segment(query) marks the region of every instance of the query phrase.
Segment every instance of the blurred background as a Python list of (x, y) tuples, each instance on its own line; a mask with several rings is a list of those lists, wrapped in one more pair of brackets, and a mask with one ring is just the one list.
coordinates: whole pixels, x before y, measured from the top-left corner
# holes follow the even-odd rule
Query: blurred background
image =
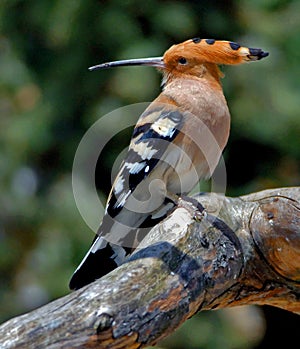
[[(152, 68), (124, 68), (91, 73), (86, 68), (103, 61), (161, 55), (173, 44), (195, 37), (232, 40), (251, 47), (259, 47), (271, 53), (268, 58), (256, 64), (221, 68), (226, 75), (222, 82), (232, 117), (232, 127), (229, 143), (224, 154), (228, 176), (227, 195), (236, 196), (269, 188), (299, 185), (300, 171), (300, 118), (299, 111), (300, 49), (300, 2), (296, 0), (180, 1), (162, 1), (150, 0), (143, 2), (131, 0), (94, 1), (90, 0), (2, 0), (0, 4), (0, 283), (0, 322), (31, 310), (69, 292), (68, 283), (71, 275), (90, 245), (94, 233), (86, 226), (75, 205), (71, 183), (73, 159), (79, 142), (89, 127), (103, 115), (117, 108), (131, 103), (151, 101), (160, 93), (160, 75)], [(160, 344), (160, 348), (242, 348), (266, 348), (273, 345), (291, 347), (298, 335), (300, 317), (273, 307), (245, 307), (232, 311), (202, 312), (187, 322), (178, 332)], [(131, 130), (127, 130), (103, 152), (97, 184), (99, 195), (104, 202), (110, 188), (110, 174), (115, 158), (129, 142)]]

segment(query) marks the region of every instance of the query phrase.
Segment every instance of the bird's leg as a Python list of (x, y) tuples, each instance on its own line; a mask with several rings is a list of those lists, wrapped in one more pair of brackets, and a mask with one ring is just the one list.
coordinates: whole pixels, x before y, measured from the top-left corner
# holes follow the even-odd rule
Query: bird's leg
[(167, 197), (174, 202), (177, 207), (182, 207), (189, 211), (195, 220), (200, 222), (204, 216), (204, 212), (205, 208), (202, 206), (200, 202), (193, 198), (185, 195), (178, 196), (178, 195), (171, 193), (167, 193)]

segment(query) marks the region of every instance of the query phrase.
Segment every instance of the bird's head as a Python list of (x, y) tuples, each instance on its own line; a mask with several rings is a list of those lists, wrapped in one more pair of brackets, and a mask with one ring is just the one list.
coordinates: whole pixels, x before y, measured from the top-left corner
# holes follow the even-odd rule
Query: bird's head
[(183, 75), (197, 76), (202, 77), (205, 71), (218, 80), (221, 74), (217, 66), (223, 64), (239, 64), (247, 62), (259, 60), (269, 55), (261, 49), (244, 47), (234, 42), (209, 39), (194, 38), (179, 44), (171, 46), (162, 57), (156, 57), (124, 60), (109, 62), (90, 67), (89, 70), (103, 69), (111, 67), (141, 65), (155, 67), (162, 71), (164, 75), (170, 76)]
[(261, 50), (241, 46), (234, 42), (209, 39), (194, 38), (179, 44), (171, 46), (165, 53), (163, 57), (164, 67), (163, 69), (172, 74), (178, 74), (182, 73), (188, 75), (199, 76), (201, 77), (207, 70), (217, 79), (222, 75), (217, 66), (225, 64), (229, 65), (245, 63), (246, 62), (259, 60), (264, 57), (268, 56), (268, 53)]

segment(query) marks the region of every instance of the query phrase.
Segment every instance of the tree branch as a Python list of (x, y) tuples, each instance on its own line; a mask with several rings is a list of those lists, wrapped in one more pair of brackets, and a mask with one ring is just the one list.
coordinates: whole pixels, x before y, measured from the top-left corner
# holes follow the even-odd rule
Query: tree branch
[(272, 190), (267, 190), (238, 198), (230, 198), (215, 194), (200, 195), (196, 198), (206, 208), (200, 220), (198, 211), (187, 201), (182, 201), (178, 208), (165, 220), (151, 230), (138, 249), (127, 262), (101, 279), (81, 289), (29, 313), (10, 320), (0, 326), (0, 341), (2, 349), (15, 348), (141, 348), (148, 345), (153, 345), (176, 329), (186, 320), (199, 311), (248, 304), (268, 304), (300, 313), (300, 188), (283, 188)]

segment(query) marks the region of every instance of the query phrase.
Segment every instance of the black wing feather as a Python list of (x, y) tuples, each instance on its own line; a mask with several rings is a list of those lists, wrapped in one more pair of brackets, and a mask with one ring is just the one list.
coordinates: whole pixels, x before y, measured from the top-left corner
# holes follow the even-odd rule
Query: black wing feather
[[(129, 191), (132, 193), (135, 189), (149, 174), (156, 166), (162, 157), (170, 143), (178, 136), (183, 124), (183, 115), (180, 111), (174, 110), (167, 110), (163, 108), (160, 116), (155, 122), (164, 122), (172, 121), (173, 127), (163, 133), (152, 127), (156, 123), (148, 123), (138, 126), (134, 129), (130, 147), (127, 155), (123, 163), (123, 168), (118, 175), (116, 180), (123, 180), (127, 185), (120, 194), (116, 195), (114, 187), (112, 190), (111, 195), (107, 207), (107, 211), (111, 217), (115, 217), (122, 209), (122, 205), (118, 205), (121, 195)], [(148, 158), (147, 157), (143, 158), (141, 153), (135, 150), (143, 144), (145, 149), (151, 149), (155, 150), (154, 155)], [(138, 170), (131, 170), (133, 165)]]

